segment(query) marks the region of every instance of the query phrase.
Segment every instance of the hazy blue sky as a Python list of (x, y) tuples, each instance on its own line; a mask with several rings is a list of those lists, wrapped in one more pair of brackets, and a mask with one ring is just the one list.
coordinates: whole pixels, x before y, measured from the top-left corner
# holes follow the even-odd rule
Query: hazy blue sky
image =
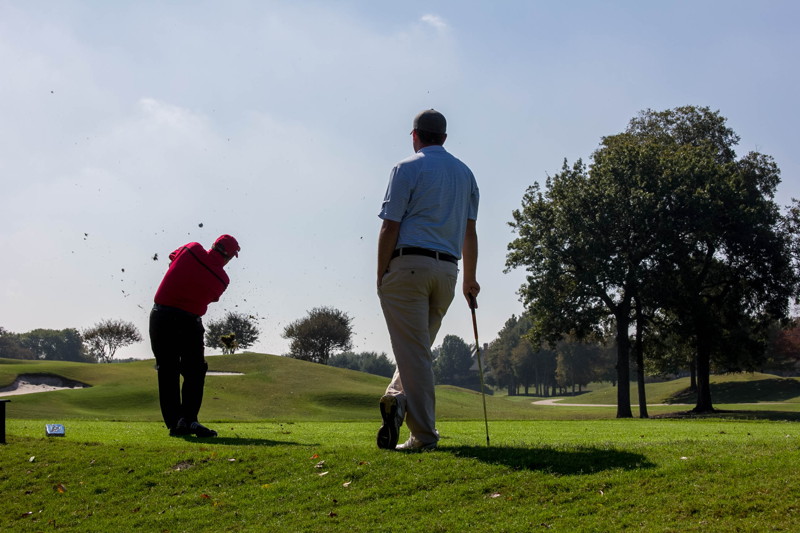
[[(169, 252), (189, 241), (210, 245), (221, 232), (237, 236), (243, 251), (228, 267), (233, 282), (219, 303), (211, 305), (207, 321), (232, 310), (256, 315), (263, 333), (255, 350), (280, 354), (289, 350), (282, 329), (314, 306), (334, 306), (353, 316), (355, 350), (392, 353), (375, 290), (375, 259), (380, 206), (391, 166), (413, 152), (409, 135), (414, 114), (432, 106), (449, 118), (447, 149), (471, 166), (481, 187), (479, 280), (483, 287), (478, 314), (481, 341), (491, 341), (508, 317), (522, 310), (517, 294), (524, 272), (503, 273), (507, 243), (514, 237), (507, 224), (529, 185), (559, 171), (564, 160), (589, 159), (603, 136), (619, 133), (640, 110), (695, 105), (718, 109), (741, 138), (738, 154), (756, 150), (774, 156), (783, 173), (777, 201), (783, 206), (799, 195), (798, 75), (800, 3), (793, 1), (412, 1), (72, 1), (0, 0), (0, 245), (4, 258), (0, 279), (0, 326), (17, 333), (37, 328), (86, 328), (107, 317), (134, 321), (145, 337), (153, 294), (167, 266)], [(446, 333), (473, 340), (467, 305), (458, 296), (443, 324), (437, 345)], [(123, 351), (122, 356), (151, 357), (148, 340)]]

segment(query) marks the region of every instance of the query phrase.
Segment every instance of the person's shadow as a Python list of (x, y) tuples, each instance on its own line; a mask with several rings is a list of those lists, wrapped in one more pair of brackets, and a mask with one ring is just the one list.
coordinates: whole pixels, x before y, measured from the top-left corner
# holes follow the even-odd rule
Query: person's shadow
[[(200, 438), (190, 435), (177, 437), (187, 442), (191, 442), (199, 444), (230, 445), (241, 446), (296, 446), (301, 445), (300, 443), (289, 441), (279, 441), (267, 439), (255, 438), (231, 437), (222, 437)], [(302, 445), (307, 445), (304, 442)]]
[(590, 474), (606, 470), (618, 469), (629, 470), (652, 468), (656, 466), (643, 455), (619, 450), (589, 447), (579, 447), (567, 450), (544, 447), (529, 448), (525, 447), (488, 446), (464, 446), (452, 447), (444, 446), (437, 449), (441, 452), (448, 452), (460, 458), (471, 458), (485, 463), (501, 465), (517, 470), (528, 470), (565, 475), (573, 475)]

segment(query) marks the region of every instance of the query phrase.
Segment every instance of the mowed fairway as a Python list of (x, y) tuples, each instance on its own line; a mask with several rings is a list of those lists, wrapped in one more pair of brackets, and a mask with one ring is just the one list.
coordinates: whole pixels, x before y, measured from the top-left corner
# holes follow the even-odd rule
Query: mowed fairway
[[(209, 357), (212, 370), (242, 371), (244, 376), (209, 376), (203, 420), (220, 432), (219, 439), (169, 438), (159, 419), (152, 362), (92, 365), (0, 361), (0, 387), (10, 383), (18, 373), (48, 372), (88, 383), (92, 388), (10, 397), (6, 445), (0, 445), (0, 531), (662, 531), (800, 531), (800, 432), (796, 422), (797, 402), (756, 405), (725, 404), (738, 412), (700, 419), (614, 420), (615, 408), (531, 406), (530, 398), (489, 397), (491, 446), (486, 447), (480, 395), (450, 387), (439, 389), (441, 448), (431, 453), (409, 454), (379, 450), (373, 445), (378, 423), (375, 405), (387, 379), (270, 356)], [(44, 425), (56, 421), (66, 425), (66, 437), (45, 437)], [(774, 385), (774, 377), (756, 376), (751, 388)], [(607, 394), (600, 389), (570, 402)], [(658, 407), (672, 414), (686, 407)]]

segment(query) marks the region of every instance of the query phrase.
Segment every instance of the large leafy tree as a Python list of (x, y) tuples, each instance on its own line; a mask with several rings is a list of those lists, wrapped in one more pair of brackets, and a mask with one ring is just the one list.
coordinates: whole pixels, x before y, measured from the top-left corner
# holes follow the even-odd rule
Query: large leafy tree
[(117, 319), (107, 319), (99, 322), (92, 327), (83, 331), (83, 340), (89, 354), (99, 362), (110, 362), (114, 357), (118, 349), (142, 341), (141, 335), (137, 327), (132, 323)]
[(740, 139), (726, 124), (725, 118), (707, 108), (683, 107), (661, 112), (645, 111), (630, 123), (627, 134), (657, 142), (664, 154), (677, 153), (663, 175), (675, 184), (670, 200), (671, 211), (674, 216), (665, 246), (657, 253), (658, 285), (671, 289), (658, 297), (659, 303), (678, 319), (675, 323), (684, 338), (690, 339), (694, 347), (697, 369), (697, 401), (695, 412), (713, 411), (709, 377), (714, 361), (722, 368), (734, 370), (754, 368), (764, 355), (770, 324), (787, 315), (790, 298), (798, 293), (798, 277), (793, 250), (797, 237), (789, 218), (783, 216), (773, 198), (781, 173), (771, 157), (753, 152), (737, 160), (734, 147)]
[(326, 364), (335, 350), (345, 351), (352, 349), (352, 319), (347, 313), (332, 307), (325, 306), (311, 309), (305, 318), (299, 319), (284, 327), (283, 338), (291, 339), (289, 355), (294, 358)]
[(443, 340), (441, 347), (437, 350), (435, 350), (436, 356), (433, 367), (437, 383), (461, 386), (467, 385), (470, 380), (470, 369), (473, 363), (471, 350), (468, 344), (461, 338), (455, 335), (446, 335)]
[(514, 315), (505, 322), (503, 327), (498, 333), (498, 337), (490, 343), (485, 355), (487, 364), (487, 380), (497, 386), (506, 388), (510, 396), (516, 394), (517, 387), (516, 376), (513, 361), (513, 350), (519, 342), (518, 326), (520, 319)]
[(21, 342), (20, 335), (15, 333), (10, 332), (4, 328), (0, 326), (0, 358), (21, 359), (36, 359), (37, 355), (32, 351), (24, 347)]
[(19, 344), (25, 349), (35, 354), (36, 359), (86, 362), (91, 361), (91, 356), (86, 353), (83, 346), (83, 339), (78, 329), (70, 328), (61, 330), (43, 329), (39, 328), (19, 335)]
[(234, 312), (227, 312), (223, 319), (209, 321), (205, 328), (205, 344), (210, 347), (220, 349), (227, 355), (234, 354), (237, 349), (245, 349), (254, 345), (258, 340), (260, 333), (257, 323), (257, 319), (252, 315)]
[(725, 126), (725, 119), (706, 108), (685, 107), (658, 113), (646, 110), (633, 120), (626, 132), (604, 138), (588, 169), (580, 160), (571, 167), (565, 162), (561, 172), (546, 181), (544, 192), (537, 183), (530, 187), (510, 224), (520, 236), (509, 245), (507, 268), (526, 267), (529, 276), (520, 293), (533, 321), (533, 338), (554, 342), (570, 331), (580, 339), (601, 328), (609, 316), (616, 331), (618, 391), (617, 417), (631, 417), (629, 381), (632, 325), (636, 325), (638, 343), (657, 312), (673, 316), (682, 336), (694, 337), (699, 382), (697, 411), (712, 409), (708, 384), (711, 354), (723, 352), (713, 341), (745, 324), (754, 334), (760, 317), (784, 315), (789, 296), (796, 292), (797, 280), (790, 255), (792, 238), (772, 199), (778, 176), (774, 163), (766, 156), (751, 154), (737, 162), (732, 147), (739, 138)]
[[(651, 267), (648, 261), (662, 244), (661, 234), (668, 215), (658, 206), (668, 191), (668, 185), (656, 179), (663, 164), (656, 143), (641, 143), (631, 135), (604, 139), (604, 148), (598, 151), (591, 172), (580, 160), (571, 167), (565, 162), (562, 171), (546, 181), (544, 192), (536, 183), (524, 195), (521, 209), (514, 211), (511, 225), (520, 236), (509, 244), (507, 268), (524, 267), (528, 270), (527, 283), (519, 290), (532, 321), (531, 336), (537, 342), (554, 344), (570, 331), (579, 339), (602, 333), (602, 327), (610, 314), (616, 327), (618, 397), (617, 417), (631, 417), (630, 398), (630, 348), (629, 331), (634, 300), (643, 277)], [(615, 158), (606, 157), (612, 151)]]

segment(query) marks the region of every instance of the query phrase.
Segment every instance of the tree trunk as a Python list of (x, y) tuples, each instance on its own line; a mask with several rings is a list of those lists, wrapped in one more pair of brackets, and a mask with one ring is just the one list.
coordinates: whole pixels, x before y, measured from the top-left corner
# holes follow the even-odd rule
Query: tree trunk
[(696, 354), (694, 354), (690, 362), (690, 391), (695, 392), (697, 391), (697, 361)]
[(710, 344), (706, 338), (708, 333), (699, 330), (697, 334), (696, 358), (697, 372), (697, 403), (693, 411), (697, 413), (709, 413), (714, 412), (711, 398), (710, 383)]
[(621, 305), (615, 315), (617, 324), (617, 334), (616, 334), (618, 358), (616, 367), (617, 371), (618, 384), (617, 397), (617, 418), (633, 418), (630, 399), (630, 342), (628, 334), (629, 320), (629, 305)]
[(637, 365), (637, 377), (639, 405), (640, 418), (649, 418), (647, 407), (645, 385), (645, 375), (643, 357), (643, 319), (641, 307), (637, 298), (636, 307), (636, 334), (634, 351)]

